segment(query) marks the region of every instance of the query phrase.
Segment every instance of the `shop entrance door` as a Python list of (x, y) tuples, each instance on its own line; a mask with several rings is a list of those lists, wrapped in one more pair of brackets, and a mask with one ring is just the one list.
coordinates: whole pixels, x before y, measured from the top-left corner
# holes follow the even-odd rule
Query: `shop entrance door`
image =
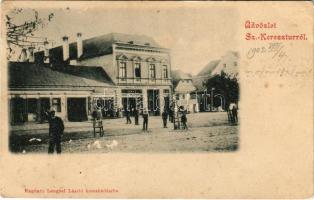
[(136, 109), (136, 98), (134, 97), (126, 97), (122, 98), (122, 103), (124, 111), (124, 114), (126, 110), (129, 110), (131, 113), (132, 114), (131, 110), (132, 111), (135, 107)]
[(157, 90), (147, 90), (148, 102), (148, 108), (149, 114), (154, 116), (159, 115), (160, 115), (160, 109), (159, 94), (159, 90), (155, 89)]
[(68, 98), (67, 101), (67, 108), (68, 120), (74, 122), (86, 121), (87, 119), (86, 102), (86, 98)]
[(26, 108), (26, 104), (25, 99), (19, 98), (12, 98), (10, 101), (11, 112), (10, 113), (11, 123), (14, 124), (24, 123), (26, 121), (27, 117)]

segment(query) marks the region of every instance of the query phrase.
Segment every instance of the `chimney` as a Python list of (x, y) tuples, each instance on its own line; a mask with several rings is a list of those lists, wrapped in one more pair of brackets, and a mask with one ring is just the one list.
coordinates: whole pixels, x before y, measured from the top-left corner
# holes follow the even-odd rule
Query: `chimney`
[(48, 45), (49, 45), (48, 41), (45, 41), (44, 44), (44, 63), (49, 63), (49, 50)]
[(25, 48), (24, 47), (21, 51), (20, 55), (18, 60), (21, 62), (26, 62), (27, 60), (27, 52)]
[(27, 54), (28, 52), (27, 58), (28, 56), (28, 62), (34, 62), (34, 51), (35, 47), (29, 47), (28, 50)]
[(65, 36), (61, 39), (63, 39), (63, 61), (67, 61), (69, 58), (69, 47), (68, 38), (69, 37)]
[(82, 56), (83, 52), (83, 47), (82, 38), (82, 34), (81, 33), (77, 33), (77, 57), (78, 59)]

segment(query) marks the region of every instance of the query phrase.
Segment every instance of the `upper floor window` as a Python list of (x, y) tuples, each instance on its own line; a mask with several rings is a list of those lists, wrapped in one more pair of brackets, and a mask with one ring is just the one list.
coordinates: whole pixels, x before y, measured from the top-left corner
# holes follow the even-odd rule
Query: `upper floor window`
[(140, 78), (141, 76), (141, 64), (139, 63), (135, 63), (134, 70), (135, 76), (136, 78)]
[(234, 66), (237, 66), (237, 62), (234, 62)]
[(119, 75), (120, 78), (126, 78), (126, 63), (124, 62), (120, 62)]
[(149, 69), (149, 77), (152, 78), (156, 78), (156, 73), (155, 64), (150, 64)]
[(226, 68), (226, 64), (224, 62), (223, 67)]
[(168, 72), (167, 65), (163, 65), (163, 78), (168, 78)]

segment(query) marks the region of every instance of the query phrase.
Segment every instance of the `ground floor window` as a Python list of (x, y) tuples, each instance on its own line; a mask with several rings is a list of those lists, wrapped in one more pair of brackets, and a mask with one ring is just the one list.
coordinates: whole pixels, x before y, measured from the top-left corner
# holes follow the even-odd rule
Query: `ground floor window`
[(61, 98), (52, 98), (52, 108), (57, 112), (61, 112)]

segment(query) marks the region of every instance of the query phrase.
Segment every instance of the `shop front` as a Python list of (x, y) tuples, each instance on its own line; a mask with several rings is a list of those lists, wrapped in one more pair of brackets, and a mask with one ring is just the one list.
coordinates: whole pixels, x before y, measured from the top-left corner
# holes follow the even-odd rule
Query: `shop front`
[(143, 94), (142, 90), (138, 89), (122, 89), (121, 92), (121, 98), (122, 102), (123, 112), (124, 114), (127, 110), (131, 111), (134, 111), (135, 109), (139, 111), (143, 110)]

